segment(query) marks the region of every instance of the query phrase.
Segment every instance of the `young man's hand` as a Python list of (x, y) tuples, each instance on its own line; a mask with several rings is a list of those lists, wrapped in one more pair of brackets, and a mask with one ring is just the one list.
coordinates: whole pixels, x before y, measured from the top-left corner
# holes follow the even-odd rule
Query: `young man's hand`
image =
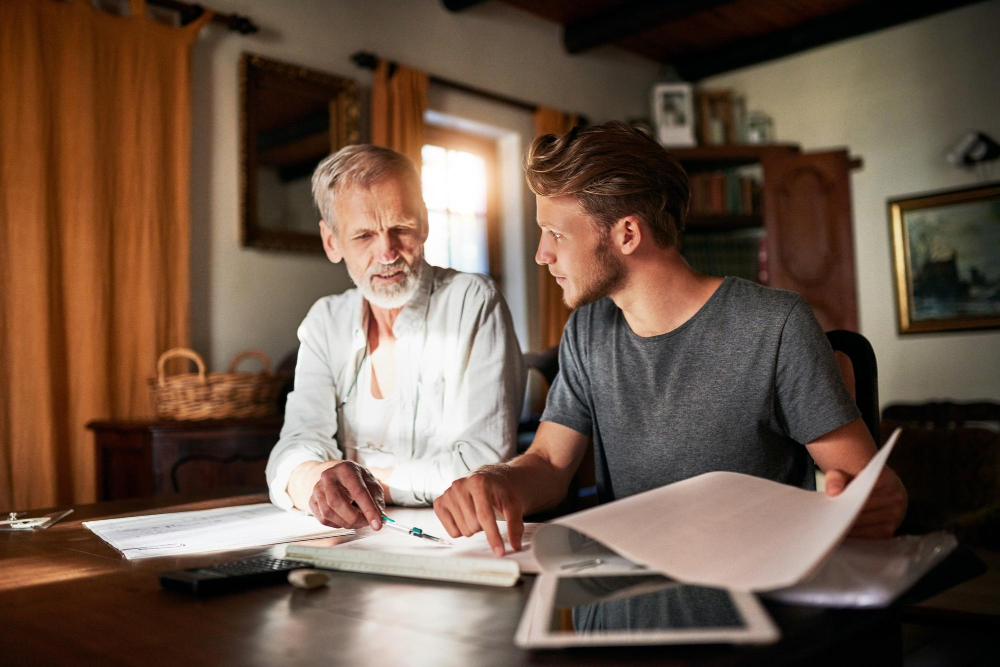
[(501, 473), (486, 467), (457, 480), (434, 503), (435, 512), (451, 537), (471, 536), (481, 530), (486, 533), (487, 540), (495, 555), (502, 556), (506, 551), (497, 523), (496, 512), (501, 512), (507, 523), (507, 536), (514, 551), (521, 551), (523, 530), (522, 505), (509, 481)]
[[(861, 512), (852, 527), (847, 537), (875, 539), (882, 539), (891, 537), (902, 523), (907, 509), (908, 499), (904, 486), (896, 474), (886, 466), (882, 472)], [(839, 495), (853, 479), (852, 475), (836, 469), (825, 473), (826, 494), (831, 497)]]
[(385, 501), (381, 484), (369, 470), (353, 461), (341, 461), (322, 469), (313, 487), (308, 503), (309, 510), (322, 524), (337, 528), (359, 528), (369, 525), (377, 531), (382, 527), (381, 517), (385, 509)]

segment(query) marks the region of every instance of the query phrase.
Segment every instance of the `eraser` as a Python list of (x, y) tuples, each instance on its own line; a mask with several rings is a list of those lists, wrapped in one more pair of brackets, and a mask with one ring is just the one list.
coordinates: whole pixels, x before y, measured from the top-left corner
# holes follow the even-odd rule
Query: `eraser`
[(288, 573), (288, 581), (294, 586), (303, 589), (310, 590), (325, 586), (329, 580), (329, 575), (323, 571), (312, 569), (296, 569)]

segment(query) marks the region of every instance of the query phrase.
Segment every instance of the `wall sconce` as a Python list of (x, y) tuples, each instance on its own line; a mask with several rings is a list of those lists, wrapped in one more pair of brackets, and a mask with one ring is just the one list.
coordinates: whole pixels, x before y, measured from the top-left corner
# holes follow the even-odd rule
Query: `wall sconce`
[(1000, 145), (992, 138), (980, 131), (970, 130), (962, 135), (962, 136), (947, 153), (947, 161), (954, 166), (961, 168), (969, 168), (996, 160), (1000, 155)]

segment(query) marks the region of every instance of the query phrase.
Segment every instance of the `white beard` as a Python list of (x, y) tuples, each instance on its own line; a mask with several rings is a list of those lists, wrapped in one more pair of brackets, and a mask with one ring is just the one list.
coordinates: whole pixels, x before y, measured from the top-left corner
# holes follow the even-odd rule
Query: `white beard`
[[(415, 257), (413, 265), (408, 265), (401, 256), (394, 262), (390, 264), (372, 264), (367, 270), (363, 279), (359, 280), (349, 269), (348, 274), (368, 302), (380, 308), (388, 310), (401, 308), (410, 300), (415, 293), (419, 285), (423, 265), (422, 253)], [(375, 286), (373, 280), (375, 275), (391, 273), (400, 269), (403, 273), (403, 280), (391, 284)]]

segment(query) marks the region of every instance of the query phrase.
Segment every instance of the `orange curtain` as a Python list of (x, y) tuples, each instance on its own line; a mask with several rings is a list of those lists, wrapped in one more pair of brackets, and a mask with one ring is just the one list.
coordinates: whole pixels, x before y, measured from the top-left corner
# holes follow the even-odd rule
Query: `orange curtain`
[[(544, 350), (558, 345), (565, 325), (571, 311), (562, 300), (562, 290), (545, 266), (541, 266), (539, 273), (539, 299), (541, 330), (541, 345)], [(577, 115), (569, 114), (555, 109), (540, 107), (534, 112), (535, 135), (540, 136), (546, 134), (563, 135), (577, 124)]]
[(106, 15), (86, 0), (0, 0), (0, 203), (0, 509), (20, 509), (85, 502), (96, 498), (95, 461), (92, 436), (84, 427), (93, 418), (127, 419), (148, 416), (152, 408), (147, 380), (154, 373), (158, 352), (187, 343), (189, 326), (189, 242), (190, 80), (191, 45), (209, 13), (181, 29), (147, 19), (143, 0), (129, 0), (130, 17)]
[(423, 144), (424, 114), (428, 105), (428, 74), (398, 64), (390, 77), (390, 63), (381, 60), (376, 68), (372, 86), (371, 111), (371, 143), (393, 149), (410, 157), (419, 169), (421, 162), (421, 151)]

